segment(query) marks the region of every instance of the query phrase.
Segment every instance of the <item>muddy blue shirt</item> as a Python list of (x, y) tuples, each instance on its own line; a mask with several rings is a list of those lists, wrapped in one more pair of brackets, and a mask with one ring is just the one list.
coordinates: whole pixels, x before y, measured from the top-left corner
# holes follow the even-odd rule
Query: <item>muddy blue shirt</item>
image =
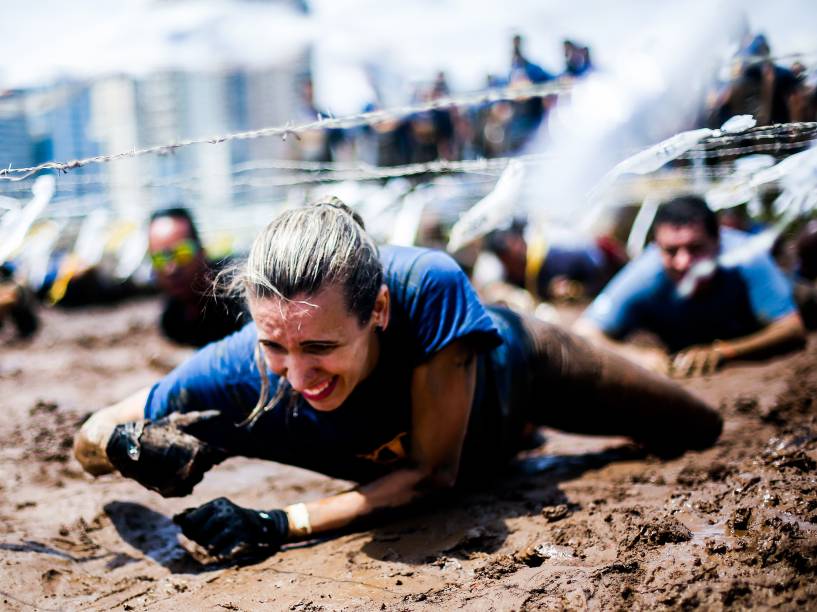
[[(687, 299), (679, 295), (673, 282), (664, 270), (658, 248), (652, 244), (640, 257), (625, 266), (594, 301), (584, 315), (610, 337), (619, 339), (638, 329), (649, 331), (657, 335), (671, 352), (695, 345), (712, 343), (716, 338), (725, 340), (747, 335), (760, 330), (772, 322), (795, 311), (791, 284), (765, 251), (746, 257), (739, 257), (720, 265), (716, 275), (705, 289)], [(749, 236), (736, 230), (721, 229), (721, 255), (734, 253), (749, 240)]]
[[(410, 390), (412, 371), (455, 340), (467, 338), (477, 352), (478, 381), (468, 432), (474, 443), (464, 449), (464, 460), (475, 465), (505, 444), (508, 406), (498, 389), (507, 389), (512, 383), (507, 365), (523, 353), (512, 315), (506, 322), (502, 311), (490, 311), (481, 304), (467, 278), (454, 261), (444, 253), (419, 248), (383, 247), (380, 256), (384, 269), (384, 280), (391, 293), (390, 325), (381, 334), (381, 354), (374, 372), (356, 387), (341, 407), (329, 412), (316, 411), (297, 393), (260, 417), (251, 429), (233, 426), (247, 417), (259, 398), (261, 381), (254, 357), (258, 336), (254, 322), (220, 342), (211, 343), (152, 387), (145, 408), (145, 418), (156, 419), (174, 411), (219, 410), (225, 419), (211, 442), (235, 454), (269, 459), (318, 471), (333, 476), (360, 481), (370, 480), (390, 471), (405, 458), (410, 448), (411, 399)], [(271, 388), (275, 390), (278, 380), (270, 371)]]

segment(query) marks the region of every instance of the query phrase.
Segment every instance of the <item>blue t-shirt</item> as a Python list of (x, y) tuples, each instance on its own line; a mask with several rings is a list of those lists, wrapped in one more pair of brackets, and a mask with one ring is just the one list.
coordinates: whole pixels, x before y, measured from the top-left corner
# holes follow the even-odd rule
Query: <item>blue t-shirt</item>
[[(689, 346), (744, 336), (760, 330), (772, 322), (795, 311), (791, 285), (765, 251), (719, 267), (711, 283), (702, 291), (688, 298), (679, 296), (675, 284), (664, 271), (658, 248), (652, 244), (640, 257), (625, 266), (588, 308), (584, 315), (610, 337), (619, 339), (638, 329), (649, 331), (657, 335), (672, 353)], [(747, 243), (749, 237), (741, 232), (724, 228), (721, 232), (721, 254), (727, 253)]]
[[(411, 401), (410, 390), (412, 371), (455, 340), (467, 338), (478, 352), (478, 383), (468, 429), (483, 441), (492, 435), (499, 446), (507, 436), (502, 430), (503, 416), (509, 409), (498, 397), (497, 387), (508, 388), (512, 381), (502, 374), (511, 360), (522, 358), (521, 338), (499, 312), (489, 312), (479, 301), (465, 274), (447, 254), (425, 249), (401, 247), (383, 247), (380, 256), (391, 297), (390, 320), (386, 330), (381, 332), (380, 358), (372, 374), (362, 381), (340, 407), (330, 412), (316, 411), (297, 393), (260, 417), (251, 429), (233, 426), (247, 417), (259, 398), (261, 381), (254, 357), (258, 337), (254, 322), (221, 341), (208, 345), (152, 387), (145, 408), (145, 418), (155, 419), (171, 413), (214, 409), (220, 411), (224, 422), (215, 428), (215, 439), (208, 440), (236, 454), (269, 459), (356, 481), (371, 480), (396, 467), (406, 456), (410, 448)], [(279, 379), (269, 371), (273, 393)], [(465, 453), (478, 456), (478, 448)]]

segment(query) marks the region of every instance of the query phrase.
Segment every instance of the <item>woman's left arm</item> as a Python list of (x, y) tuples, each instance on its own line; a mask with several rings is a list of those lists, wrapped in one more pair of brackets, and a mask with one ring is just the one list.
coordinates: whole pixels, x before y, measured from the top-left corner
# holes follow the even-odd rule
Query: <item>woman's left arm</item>
[(341, 527), (376, 510), (404, 505), (429, 492), (453, 486), (458, 475), (460, 458), (468, 423), (476, 382), (476, 363), (474, 354), (467, 341), (459, 340), (447, 346), (414, 370), (411, 387), (412, 408), (411, 465), (387, 475), (353, 491), (308, 503), (306, 507), (313, 532), (323, 532)]
[(259, 549), (271, 555), (288, 539), (297, 539), (340, 528), (375, 511), (404, 505), (429, 492), (450, 487), (455, 483), (475, 389), (476, 367), (474, 353), (466, 342), (461, 340), (450, 344), (414, 370), (411, 386), (412, 416), (410, 464), (353, 491), (302, 504), (296, 504), (281, 510), (259, 511), (240, 507), (225, 498), (219, 498), (197, 508), (189, 509), (173, 518), (187, 536), (205, 547), (215, 556), (230, 557)]

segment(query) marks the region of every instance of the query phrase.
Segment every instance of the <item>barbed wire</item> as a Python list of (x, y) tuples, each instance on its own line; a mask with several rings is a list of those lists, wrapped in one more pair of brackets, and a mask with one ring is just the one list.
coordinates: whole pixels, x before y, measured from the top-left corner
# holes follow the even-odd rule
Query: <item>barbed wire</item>
[[(319, 174), (302, 173), (287, 177), (277, 177), (244, 179), (233, 177), (232, 185), (269, 187), (328, 182), (384, 180), (426, 174), (442, 175), (463, 173), (486, 174), (495, 178), (507, 165), (511, 159), (521, 159), (529, 164), (551, 156), (533, 154), (518, 158), (508, 157), (456, 161), (440, 160), (429, 162), (386, 167), (363, 164), (320, 164), (321, 170)], [(75, 177), (61, 185), (65, 179), (57, 183), (57, 187), (100, 186), (151, 188), (172, 187), (201, 181), (202, 175), (177, 176), (137, 183), (111, 182), (100, 176), (81, 176)], [(276, 169), (287, 166), (286, 160), (269, 160), (257, 165), (256, 169)], [(0, 187), (0, 193), (30, 191), (31, 184)], [(233, 169), (232, 174), (247, 172), (248, 167)]]
[(803, 52), (794, 52), (783, 54), (770, 56), (764, 55), (736, 55), (732, 57), (730, 61), (735, 62), (735, 61), (753, 64), (765, 62), (770, 62), (777, 63), (783, 60), (798, 60), (804, 58), (817, 58), (817, 51), (805, 51)]
[[(328, 182), (382, 180), (426, 174), (477, 173), (495, 175), (505, 169), (512, 159), (527, 164), (541, 163), (553, 158), (554, 153), (538, 153), (517, 156), (453, 161), (443, 160), (386, 167), (357, 162), (315, 162), (279, 159), (256, 160), (235, 165), (229, 173), (236, 174), (266, 170), (290, 170), (310, 174), (264, 179), (232, 180), (232, 185), (240, 187), (283, 187)], [(713, 160), (737, 157), (753, 153), (777, 153), (812, 146), (817, 140), (817, 121), (757, 127), (738, 134), (725, 134), (707, 138), (687, 152), (679, 156), (678, 160)], [(176, 176), (133, 184), (134, 187), (158, 188), (180, 186), (187, 182), (201, 181), (201, 174), (182, 177)], [(33, 168), (0, 170), (0, 174), (12, 172), (27, 172), (21, 177), (0, 176), (10, 181), (17, 182), (27, 179), (43, 169), (58, 169), (53, 162)], [(112, 183), (98, 176), (73, 176), (67, 185), (100, 185), (129, 186), (125, 183)], [(730, 174), (731, 170), (717, 171), (697, 169), (694, 176), (721, 177)], [(122, 156), (129, 156), (134, 152), (88, 159), (109, 161)], [(735, 147), (723, 145), (754, 141), (762, 142)], [(87, 159), (71, 163), (77, 168)], [(780, 138), (797, 139), (789, 142), (781, 142)], [(0, 191), (9, 192), (14, 189), (0, 187)], [(332, 121), (348, 121), (349, 117)], [(366, 112), (357, 116), (372, 115)], [(21, 191), (29, 189), (21, 185)], [(238, 137), (246, 133), (232, 135)]]
[(743, 132), (723, 134), (706, 138), (676, 159), (720, 159), (739, 156), (752, 153), (769, 153), (782, 152), (800, 148), (807, 148), (817, 142), (817, 122), (797, 122), (754, 127)]
[[(232, 188), (272, 188), (349, 181), (364, 181), (383, 180), (429, 174), (435, 175), (464, 174), (485, 175), (487, 180), (495, 180), (512, 159), (525, 164), (538, 164), (554, 158), (553, 154), (529, 154), (520, 156), (458, 161), (439, 161), (387, 167), (381, 167), (359, 164), (289, 163), (285, 160), (265, 160), (261, 162), (242, 164), (243, 168), (233, 169), (230, 184)], [(82, 187), (135, 188), (188, 188), (192, 190), (203, 180), (201, 174), (191, 174), (133, 183), (110, 181), (100, 176), (79, 176), (62, 178), (57, 184), (57, 189)], [(711, 159), (739, 157), (746, 154), (764, 152), (778, 152), (804, 147), (817, 142), (815, 139), (790, 143), (766, 143), (742, 147), (700, 151), (683, 155), (677, 159)], [(684, 170), (670, 166), (650, 175), (651, 179), (672, 180), (679, 178), (695, 179), (700, 177), (714, 179), (729, 177), (734, 173), (734, 168), (723, 166), (704, 166), (700, 168)], [(240, 178), (233, 175), (250, 171), (250, 165), (256, 170), (277, 169), (289, 167), (308, 167), (320, 173), (315, 174), (302, 172), (293, 176), (257, 177)], [(0, 193), (30, 192), (32, 183), (0, 186)], [(629, 178), (623, 175), (617, 181), (625, 181)], [(667, 172), (667, 176), (659, 176), (661, 171)], [(629, 177), (635, 181), (640, 177)]]
[(440, 98), (416, 105), (408, 105), (347, 115), (342, 117), (323, 117), (319, 115), (317, 120), (296, 125), (291, 124), (276, 126), (206, 138), (189, 139), (166, 144), (79, 159), (66, 162), (52, 161), (29, 167), (0, 169), (0, 179), (13, 181), (22, 180), (44, 170), (53, 170), (64, 172), (92, 164), (100, 164), (122, 159), (139, 157), (152, 154), (168, 155), (181, 148), (202, 144), (217, 144), (233, 141), (279, 136), (285, 139), (291, 135), (297, 138), (300, 133), (316, 130), (333, 129), (349, 129), (366, 125), (372, 125), (402, 118), (414, 114), (458, 106), (472, 106), (486, 103), (559, 94), (571, 90), (571, 84), (562, 81), (543, 84), (492, 89), (456, 96)]
[[(513, 159), (526, 165), (542, 163), (555, 157), (551, 154), (528, 154), (515, 157), (486, 158), (474, 160), (451, 161), (441, 160), (430, 162), (387, 167), (371, 166), (367, 164), (307, 164), (316, 170), (319, 165), (322, 170), (316, 174), (302, 172), (293, 176), (255, 177), (242, 178), (237, 175), (253, 170), (277, 169), (288, 166), (286, 160), (266, 160), (241, 164), (233, 168), (230, 182), (233, 187), (284, 187), (329, 182), (385, 180), (427, 174), (439, 175), (456, 174), (485, 175), (487, 180), (495, 180)], [(78, 187), (151, 188), (181, 187), (200, 184), (202, 177), (199, 173), (151, 180), (139, 183), (107, 181), (103, 176), (78, 176), (61, 178), (57, 184), (57, 189)], [(715, 178), (728, 176), (734, 171), (730, 168), (716, 167), (704, 167), (697, 170), (685, 172), (689, 177), (700, 176)], [(28, 192), (33, 182), (5, 187), (0, 186), (0, 193)], [(294, 162), (291, 167), (298, 167), (300, 163)]]
[(700, 149), (715, 146), (727, 145), (734, 141), (751, 140), (761, 140), (765, 138), (771, 138), (776, 139), (782, 136), (794, 138), (817, 136), (817, 122), (811, 121), (807, 122), (792, 122), (755, 126), (739, 132), (723, 132), (717, 135), (707, 137), (694, 145), (693, 149)]
[(715, 160), (733, 157), (739, 157), (754, 153), (775, 153), (787, 151), (800, 148), (804, 149), (817, 142), (817, 138), (809, 140), (792, 143), (765, 143), (749, 146), (703, 151), (691, 151), (678, 157), (679, 160), (692, 160), (696, 159), (709, 160)]

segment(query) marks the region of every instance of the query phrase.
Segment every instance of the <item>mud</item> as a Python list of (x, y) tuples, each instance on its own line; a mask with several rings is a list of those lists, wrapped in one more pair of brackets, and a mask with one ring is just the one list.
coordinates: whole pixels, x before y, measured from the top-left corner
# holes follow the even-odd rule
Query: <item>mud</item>
[(276, 507), (341, 491), (350, 485), (301, 470), (258, 461), (231, 459), (211, 470), (189, 498), (167, 499), (113, 475), (94, 479), (82, 473), (69, 453), (72, 434), (88, 413), (148, 384), (190, 353), (161, 339), (154, 326), (159, 305), (148, 299), (117, 308), (43, 312), (41, 332), (30, 341), (6, 342), (0, 355), (0, 535), (0, 608), (12, 610), (119, 609), (335, 610), (496, 609), (630, 609), (817, 608), (817, 418), (817, 337), (802, 353), (765, 362), (738, 365), (685, 385), (720, 407), (727, 425), (717, 446), (666, 462), (647, 456), (620, 439), (570, 436), (546, 429), (544, 446), (528, 452), (489, 490), (459, 494), (436, 507), (420, 509), (362, 531), (290, 547), (268, 560), (241, 567), (208, 563), (179, 545), (179, 531), (169, 518), (176, 512), (223, 494), (245, 506)]

